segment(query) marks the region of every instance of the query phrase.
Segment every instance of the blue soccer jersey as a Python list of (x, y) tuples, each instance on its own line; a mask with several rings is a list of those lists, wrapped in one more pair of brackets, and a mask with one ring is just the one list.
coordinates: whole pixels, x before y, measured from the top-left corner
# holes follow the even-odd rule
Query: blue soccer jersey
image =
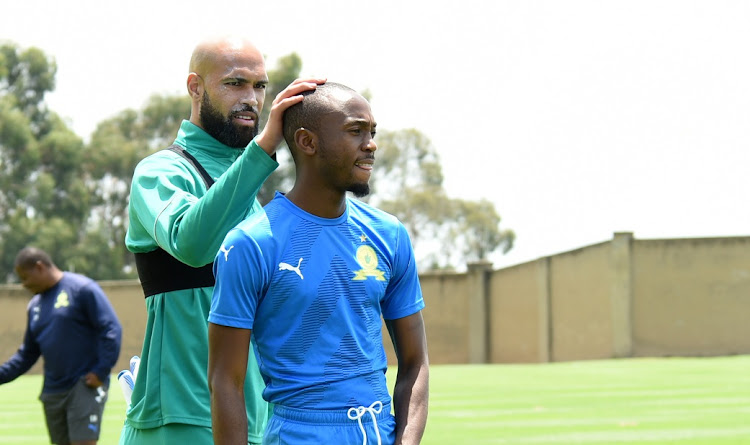
[(385, 379), (387, 363), (381, 335), (381, 319), (397, 319), (414, 314), (424, 307), (413, 251), (406, 229), (395, 217), (356, 200), (347, 200), (346, 213), (335, 219), (320, 218), (298, 208), (278, 192), (262, 213), (240, 224), (228, 234), (214, 264), (216, 280), (209, 321), (216, 324), (253, 330), (261, 372), (266, 382), (265, 399), (276, 404), (302, 409), (341, 409), (361, 405), (368, 406), (375, 401), (390, 402)]

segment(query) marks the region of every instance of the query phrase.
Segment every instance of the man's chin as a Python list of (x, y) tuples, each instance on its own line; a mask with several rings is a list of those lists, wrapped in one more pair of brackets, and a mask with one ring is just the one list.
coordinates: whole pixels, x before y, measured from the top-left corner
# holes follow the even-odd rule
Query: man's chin
[(370, 188), (368, 183), (362, 183), (351, 186), (347, 191), (353, 193), (355, 197), (360, 198), (367, 196), (370, 192)]
[(239, 126), (235, 126), (236, 134), (236, 144), (233, 148), (244, 148), (254, 139), (257, 134), (255, 127)]
[(236, 133), (230, 138), (224, 138), (223, 140), (216, 138), (218, 140), (222, 143), (230, 148), (241, 149), (245, 148), (253, 139), (255, 135), (246, 135), (248, 136), (237, 134)]

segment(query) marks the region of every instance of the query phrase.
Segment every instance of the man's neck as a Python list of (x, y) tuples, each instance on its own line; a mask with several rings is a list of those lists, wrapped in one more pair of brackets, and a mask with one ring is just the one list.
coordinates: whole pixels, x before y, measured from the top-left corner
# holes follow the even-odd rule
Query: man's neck
[(346, 211), (346, 194), (327, 190), (322, 190), (311, 187), (299, 186), (296, 184), (285, 196), (294, 204), (301, 209), (311, 214), (319, 217), (332, 219), (340, 217)]
[(48, 286), (47, 289), (48, 290), (52, 288), (58, 284), (62, 279), (64, 275), (64, 272), (57, 268), (52, 268), (49, 272)]

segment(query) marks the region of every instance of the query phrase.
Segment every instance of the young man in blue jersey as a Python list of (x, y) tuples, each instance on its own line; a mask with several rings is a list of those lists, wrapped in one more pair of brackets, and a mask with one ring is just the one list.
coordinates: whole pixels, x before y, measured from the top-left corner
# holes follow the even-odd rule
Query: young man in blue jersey
[[(304, 94), (304, 101), (288, 108), (284, 115), (284, 135), (296, 165), (296, 183), (286, 195), (278, 193), (262, 212), (241, 223), (227, 235), (213, 265), (216, 281), (209, 319), (209, 384), (212, 394), (212, 419), (216, 444), (243, 444), (246, 433), (242, 393), (251, 334), (255, 339), (260, 370), (266, 384), (263, 397), (275, 406), (263, 444), (418, 444), (426, 424), (428, 397), (428, 354), (421, 310), (424, 306), (411, 243), (404, 226), (393, 216), (346, 196), (349, 191), (360, 197), (369, 193), (369, 181), (374, 162), (376, 124), (368, 102), (358, 93), (340, 84), (328, 83)], [(387, 363), (381, 337), (381, 316), (386, 322), (399, 361), (392, 406), (385, 379)]]
[(85, 276), (63, 271), (56, 267), (47, 253), (38, 248), (26, 247), (19, 252), (15, 261), (15, 270), (25, 288), (34, 294), (28, 306), (28, 321), (23, 343), (16, 353), (0, 367), (0, 384), (11, 381), (28, 371), (42, 355), (44, 359), (44, 381), (41, 396), (51, 443), (61, 445), (92, 445), (97, 443), (109, 384), (109, 375), (119, 356), (122, 328), (108, 299), (98, 284)]

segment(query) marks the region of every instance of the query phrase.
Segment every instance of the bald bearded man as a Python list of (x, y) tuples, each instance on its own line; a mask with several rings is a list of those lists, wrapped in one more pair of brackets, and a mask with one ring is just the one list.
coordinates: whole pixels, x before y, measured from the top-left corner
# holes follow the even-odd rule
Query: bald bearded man
[[(214, 283), (211, 267), (224, 237), (231, 228), (261, 208), (256, 196), (262, 184), (278, 165), (272, 156), (282, 139), (282, 115), (285, 109), (303, 99), (300, 93), (313, 89), (324, 79), (297, 79), (274, 99), (268, 123), (258, 136), (259, 116), (265, 100), (265, 89), (268, 82), (263, 56), (253, 44), (243, 39), (223, 37), (202, 42), (193, 51), (186, 87), (192, 100), (190, 119), (183, 121), (173, 145), (142, 160), (135, 169), (129, 202), (129, 226), (125, 241), (128, 249), (135, 254), (138, 271), (146, 300), (147, 320), (139, 370), (119, 444), (213, 444), (207, 372), (207, 320)], [(260, 443), (268, 417), (268, 405), (260, 396), (263, 385), (254, 354), (250, 351), (244, 392), (248, 422), (248, 443)]]

